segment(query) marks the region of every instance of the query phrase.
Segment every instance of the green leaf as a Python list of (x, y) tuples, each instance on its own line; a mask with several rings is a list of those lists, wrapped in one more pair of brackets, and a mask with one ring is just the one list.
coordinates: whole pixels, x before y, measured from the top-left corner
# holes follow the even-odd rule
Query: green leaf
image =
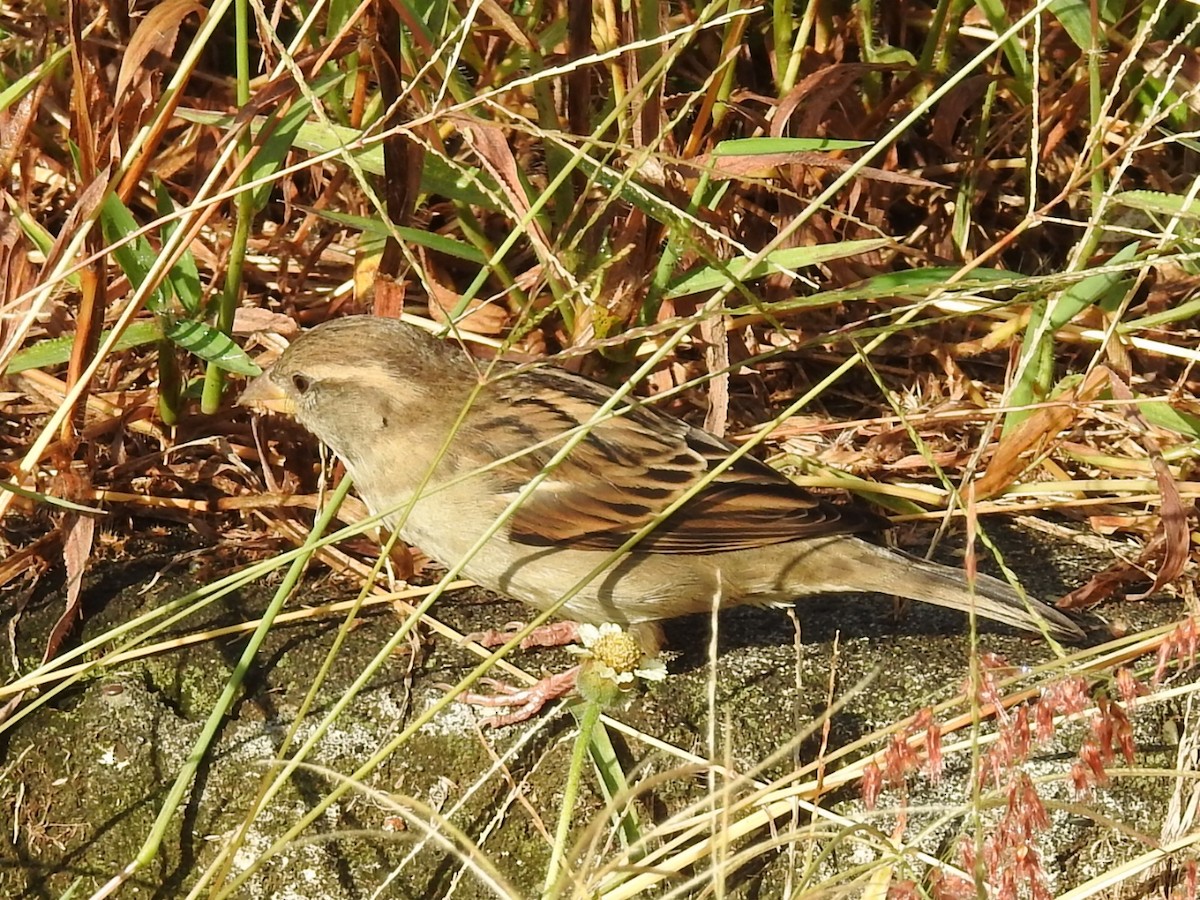
[[(1088, 0), (1051, 0), (1048, 7), (1051, 13), (1061, 24), (1074, 43), (1082, 50), (1086, 51), (1092, 49), (1093, 41), (1090, 8)], [(1102, 17), (1094, 45), (1099, 49), (1104, 49), (1107, 45), (1104, 30), (1104, 22)]]
[(230, 337), (214, 327), (199, 321), (183, 321), (165, 325), (163, 334), (174, 343), (204, 360), (233, 373), (248, 376), (257, 376), (263, 371)]
[[(167, 280), (182, 306), (191, 318), (201, 313), (201, 282), (194, 256), (190, 250), (186, 250), (167, 274)], [(155, 178), (156, 209), (160, 217), (165, 218), (174, 214), (176, 210), (171, 197), (163, 184)], [(179, 227), (181, 223), (176, 219), (164, 224), (161, 231), (164, 245)]]
[(721, 268), (705, 266), (688, 273), (669, 287), (666, 296), (671, 298), (718, 289), (732, 280), (736, 282), (750, 281), (784, 269), (793, 269), (876, 250), (894, 244), (890, 238), (875, 238), (810, 247), (786, 248), (772, 252), (766, 258), (751, 266), (749, 257), (732, 258)]
[[(395, 230), (405, 241), (460, 259), (482, 265), (488, 261), (485, 255), (474, 246), (445, 236), (420, 229), (398, 226)], [(385, 223), (375, 218), (359, 216), (323, 209), (318, 209), (300, 206), (301, 209), (346, 226), (363, 232), (382, 241), (389, 235), (389, 230)]]
[(713, 156), (747, 156), (801, 152), (814, 152), (855, 149), (871, 145), (870, 141), (815, 138), (783, 137), (762, 137), (755, 138), (732, 139), (721, 141), (712, 151)]
[(916, 57), (909, 51), (902, 48), (891, 46), (877, 48), (873, 53), (873, 61), (875, 65), (895, 67), (905, 67), (916, 70), (918, 63)]
[[(933, 286), (946, 285), (949, 279), (960, 273), (960, 269), (953, 267), (929, 267), (875, 275), (865, 280), (862, 284), (873, 296), (883, 296), (890, 290), (902, 295), (915, 288), (922, 289)], [(969, 285), (998, 285), (1019, 280), (1023, 276), (1006, 270), (983, 268), (978, 268), (971, 271), (965, 278), (951, 286), (957, 288)]]
[[(904, 298), (917, 302), (927, 297), (933, 289), (938, 293), (945, 293), (945, 288), (952, 288), (954, 293), (994, 291), (1010, 283), (1015, 285), (1026, 280), (1023, 276), (1001, 270), (980, 269), (947, 286), (947, 278), (960, 272), (958, 268), (936, 267), (928, 269), (915, 270), (877, 275), (848, 287), (792, 297), (773, 302), (766, 308), (774, 314), (831, 306), (849, 301), (885, 298)], [(761, 303), (745, 306), (727, 305), (726, 313), (736, 316), (764, 312)], [(877, 333), (874, 329), (864, 329), (859, 334)], [(956, 314), (943, 313), (947, 318)]]
[(1148, 400), (1137, 404), (1138, 410), (1151, 424), (1193, 439), (1200, 439), (1200, 417), (1180, 411), (1171, 406), (1168, 402)]
[[(256, 144), (257, 150), (247, 167), (247, 180), (254, 181), (268, 177), (279, 170), (311, 110), (311, 105), (306, 97), (298, 97), (281, 117), (269, 116), (260, 130), (260, 134), (265, 130), (267, 137)], [(274, 182), (267, 182), (251, 191), (252, 214), (261, 211), (269, 200), (272, 191), (276, 186)]]
[[(51, 82), (59, 67), (71, 54), (71, 46), (69, 42), (51, 52), (37, 64), (26, 68), (19, 65), (14, 65), (12, 58), (13, 50), (8, 50), (9, 57), (5, 67), (7, 72), (25, 71), (10, 84), (4, 80), (0, 80), (4, 90), (0, 90), (0, 113), (7, 113), (14, 104), (26, 94), (33, 90), (38, 83), (44, 81)], [(7, 42), (13, 31), (6, 27), (0, 30)], [(48, 7), (42, 6), (41, 17), (49, 16)]]
[[(1013, 78), (1011, 87), (1023, 101), (1028, 102), (1031, 95), (1031, 65), (1021, 35), (1014, 33), (1002, 44), (1002, 50), (1011, 70)], [(1003, 0), (975, 0), (975, 5), (986, 18), (993, 31), (998, 35), (1007, 33), (1013, 21)]]
[[(54, 238), (37, 220), (18, 205), (15, 199), (6, 191), (4, 195), (10, 212), (18, 222), (25, 235), (37, 248), (43, 256), (49, 256), (53, 248)], [(74, 284), (78, 287), (78, 278), (76, 274)]]
[[(1020, 380), (1013, 388), (1009, 399), (1012, 406), (1026, 406), (1046, 399), (1052, 383), (1054, 371), (1054, 346), (1056, 332), (1091, 305), (1104, 305), (1122, 297), (1133, 277), (1125, 271), (1111, 271), (1086, 277), (1059, 294), (1053, 303), (1039, 301), (1026, 329), (1022, 354), (1029, 355)], [(1136, 258), (1139, 246), (1137, 242), (1132, 242), (1116, 253), (1109, 262), (1109, 266), (1119, 266)], [(1016, 409), (1006, 415), (1002, 433), (1008, 434), (1033, 412), (1027, 409)], [(1036, 346), (1031, 344), (1035, 339), (1039, 340)]]
[(5, 481), (0, 481), (0, 490), (8, 491), (26, 499), (37, 502), (41, 502), (68, 510), (98, 515), (108, 515), (104, 510), (81, 505), (53, 496), (36, 492)]
[[(144, 235), (114, 247), (111, 253), (124, 273), (135, 287), (140, 287), (145, 281), (157, 258), (156, 253)], [(105, 240), (110, 244), (117, 244), (140, 227), (132, 214), (116, 194), (110, 191), (101, 208), (100, 221)], [(154, 287), (147, 300), (147, 308), (157, 312), (166, 312), (170, 298), (169, 286), (159, 284)]]
[[(499, 187), (480, 169), (468, 166), (454, 167), (440, 155), (426, 154), (421, 175), (421, 191), (493, 211), (502, 211), (494, 199)], [(295, 146), (314, 152), (326, 152), (340, 146), (351, 146), (363, 136), (354, 128), (310, 122), (305, 123), (296, 138)], [(383, 152), (377, 141), (372, 146), (350, 150), (365, 170), (377, 175), (384, 175)], [(492, 192), (491, 196), (478, 186), (487, 185)]]
[[(465, 166), (452, 166), (444, 157), (427, 153), (421, 176), (421, 192), (437, 195), (492, 211), (500, 211), (500, 207), (493, 199), (498, 189), (493, 180), (479, 169)], [(326, 153), (344, 146), (366, 172), (377, 175), (384, 175), (383, 151), (377, 140), (368, 147), (357, 146), (364, 136), (361, 130), (329, 123), (306, 121), (295, 136), (294, 146), (310, 152)], [(177, 114), (186, 121), (228, 128), (233, 126), (233, 117), (192, 109), (180, 109)], [(250, 126), (255, 135), (262, 129), (266, 119), (258, 116)], [(487, 186), (493, 196), (485, 192), (479, 185)]]
[[(620, 798), (630, 797), (630, 790), (620, 762), (620, 758), (603, 723), (597, 722), (590, 735), (588, 751), (598, 776), (598, 782), (606, 802), (612, 805)], [(626, 804), (626, 811), (620, 823), (619, 835), (624, 847), (637, 846), (643, 837), (643, 830), (634, 804)], [(580, 714), (577, 708), (571, 706), (571, 712), (579, 720)]]
[[(1105, 272), (1085, 278), (1064, 291), (1050, 309), (1050, 331), (1055, 332), (1073, 319), (1087, 307), (1101, 303), (1124, 290), (1132, 278), (1130, 273), (1123, 271)], [(1136, 241), (1125, 246), (1110, 259), (1106, 266), (1116, 267), (1132, 261), (1137, 257), (1139, 245)]]
[[(42, 341), (15, 354), (3, 374), (8, 375), (31, 369), (42, 369), (64, 364), (68, 361), (75, 338), (73, 334)], [(131, 324), (117, 341), (114, 350), (121, 350), (153, 343), (163, 336), (157, 321), (139, 321)], [(111, 330), (102, 331), (101, 341), (106, 340)]]
[(1116, 193), (1112, 199), (1115, 204), (1167, 218), (1174, 217), (1189, 219), (1200, 219), (1200, 200), (1183, 195), (1147, 190), (1134, 190)]
[[(1059, 21), (1072, 40), (1081, 50), (1088, 51), (1092, 49), (1092, 34), (1090, 10), (1088, 0), (1051, 0), (1049, 10)], [(1126, 15), (1127, 7), (1125, 0), (1100, 0), (1096, 5), (1098, 17), (1098, 33), (1096, 37), (1096, 47), (1102, 50), (1108, 48), (1109, 44), (1105, 27), (1114, 25)]]
[(1122, 322), (1117, 329), (1119, 334), (1133, 334), (1145, 329), (1158, 327), (1192, 318), (1200, 314), (1200, 297), (1150, 314), (1138, 319)]

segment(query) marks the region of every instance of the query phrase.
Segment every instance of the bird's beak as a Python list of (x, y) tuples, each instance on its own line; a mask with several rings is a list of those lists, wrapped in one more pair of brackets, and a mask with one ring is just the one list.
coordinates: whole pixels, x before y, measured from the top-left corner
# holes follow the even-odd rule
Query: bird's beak
[(238, 404), (260, 412), (274, 412), (289, 416), (293, 416), (295, 412), (295, 405), (292, 399), (287, 395), (270, 379), (268, 371), (252, 380), (237, 400)]

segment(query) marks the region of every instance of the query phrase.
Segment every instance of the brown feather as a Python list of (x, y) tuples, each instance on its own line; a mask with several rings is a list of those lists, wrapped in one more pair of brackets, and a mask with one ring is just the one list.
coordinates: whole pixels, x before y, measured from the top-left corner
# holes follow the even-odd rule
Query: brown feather
[[(509, 534), (514, 541), (531, 546), (568, 545), (577, 549), (611, 551), (619, 548), (685, 494), (736, 449), (732, 444), (649, 407), (624, 405), (616, 416), (595, 425), (510, 519)], [(881, 522), (862, 510), (843, 509), (818, 499), (757, 459), (743, 457), (703, 487), (638, 543), (638, 550), (672, 554), (703, 554), (759, 547), (798, 539), (879, 529)], [(531, 436), (564, 435), (561, 439), (527, 453), (500, 468), (501, 483), (513, 496), (551, 460), (569, 434), (585, 424), (610, 394), (590, 381), (555, 370), (542, 368), (534, 378), (524, 373), (500, 378), (487, 389), (499, 403), (479, 405), (479, 409), (501, 410), (501, 414), (474, 414), (469, 418), (477, 434), (514, 439), (514, 447), (494, 447), (502, 457), (532, 444)]]

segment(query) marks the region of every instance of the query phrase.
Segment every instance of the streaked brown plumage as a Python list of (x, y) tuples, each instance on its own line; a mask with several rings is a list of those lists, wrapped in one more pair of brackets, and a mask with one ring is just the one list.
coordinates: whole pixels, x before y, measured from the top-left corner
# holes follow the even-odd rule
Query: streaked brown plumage
[[(342, 458), (365, 502), (376, 512), (390, 510), (402, 537), (444, 564), (455, 564), (564, 444), (612, 395), (607, 388), (552, 367), (522, 370), (501, 362), (489, 370), (456, 346), (399, 321), (361, 316), (330, 321), (299, 337), (270, 370), (247, 387), (242, 404), (291, 414)], [(880, 526), (874, 515), (824, 503), (756, 459), (744, 458), (719, 475), (559, 608), (564, 618), (637, 627), (647, 645), (655, 644), (660, 620), (711, 609), (715, 598), (722, 606), (788, 603), (807, 595), (837, 591), (871, 591), (945, 606), (1060, 638), (1078, 639), (1083, 633), (1066, 617), (988, 576), (978, 576), (973, 596), (959, 571), (877, 546), (854, 535)], [(619, 404), (620, 414), (597, 423), (462, 570), (469, 579), (541, 609), (547, 609), (734, 450), (727, 442), (648, 406)]]

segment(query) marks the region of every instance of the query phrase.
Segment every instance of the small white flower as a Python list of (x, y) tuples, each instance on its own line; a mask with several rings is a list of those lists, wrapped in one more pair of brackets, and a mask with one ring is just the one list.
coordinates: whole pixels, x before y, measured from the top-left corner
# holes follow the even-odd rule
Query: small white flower
[(581, 623), (578, 628), (578, 636), (583, 645), (583, 648), (575, 647), (570, 648), (573, 652), (584, 653), (592, 650), (603, 637), (613, 637), (623, 633), (621, 628), (613, 623), (605, 623), (600, 626), (596, 626), (589, 623)]
[(598, 627), (590, 624), (580, 624), (578, 632), (583, 647), (571, 646), (570, 651), (583, 658), (579, 683), (582, 693), (606, 704), (613, 702), (621, 693), (631, 688), (637, 678), (657, 682), (665, 678), (666, 666), (656, 657), (645, 654), (635, 638), (614, 623), (605, 623)]
[(665, 664), (660, 658), (643, 655), (638, 667), (634, 672), (635, 676), (647, 681), (661, 681), (665, 679), (667, 672)]

